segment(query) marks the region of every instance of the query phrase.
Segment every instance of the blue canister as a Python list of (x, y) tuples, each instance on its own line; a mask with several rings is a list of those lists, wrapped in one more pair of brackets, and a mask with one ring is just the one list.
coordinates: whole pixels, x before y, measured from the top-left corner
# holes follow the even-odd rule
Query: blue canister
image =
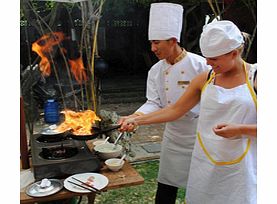
[(44, 107), (44, 118), (46, 123), (54, 124), (55, 123), (59, 122), (59, 106), (58, 102), (57, 102), (53, 99), (49, 99), (45, 102)]

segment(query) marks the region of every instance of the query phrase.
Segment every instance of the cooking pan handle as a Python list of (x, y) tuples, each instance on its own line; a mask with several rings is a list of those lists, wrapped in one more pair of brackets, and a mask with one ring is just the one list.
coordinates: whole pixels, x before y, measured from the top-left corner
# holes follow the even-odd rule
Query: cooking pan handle
[(106, 128), (108, 129), (101, 130), (101, 133), (104, 133), (115, 130), (121, 127), (121, 125), (114, 125), (111, 127)]
[(98, 130), (94, 129), (94, 133), (90, 135), (74, 135), (71, 131), (68, 135), (68, 137), (73, 138), (71, 139), (82, 140), (89, 140), (94, 139), (98, 136), (100, 135), (108, 132), (119, 128), (120, 127), (122, 126), (120, 125), (117, 125), (110, 127), (106, 129), (102, 130), (98, 128), (96, 129)]

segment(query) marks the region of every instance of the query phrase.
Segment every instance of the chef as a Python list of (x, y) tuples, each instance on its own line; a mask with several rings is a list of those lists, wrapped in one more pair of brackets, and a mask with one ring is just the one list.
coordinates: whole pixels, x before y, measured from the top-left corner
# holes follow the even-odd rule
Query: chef
[(128, 130), (134, 126), (173, 121), (179, 118), (200, 101), (200, 109), (197, 130), (197, 137), (192, 154), (189, 174), (186, 191), (186, 203), (189, 204), (256, 204), (257, 175), (257, 100), (255, 91), (257, 87), (257, 66), (252, 64), (246, 63), (242, 58), (244, 42), (241, 32), (235, 24), (230, 21), (224, 20), (223, 21), (213, 22), (204, 27), (200, 39), (200, 46), (202, 54), (206, 57), (207, 63), (212, 66), (212, 71), (199, 74), (191, 82), (186, 91), (175, 104), (157, 111), (125, 120), (121, 127), (122, 130)]
[(255, 91), (256, 87), (256, 76), (257, 64), (247, 64), (241, 57), (244, 42), (242, 34), (236, 25), (230, 21), (225, 20), (214, 22), (204, 26), (200, 39), (200, 46), (202, 54), (206, 57), (208, 63), (213, 67), (213, 71), (209, 79), (202, 88), (201, 93), (201, 107), (197, 133), (197, 141), (193, 153), (189, 179), (187, 187), (187, 191), (186, 200), (188, 204), (196, 204), (200, 203), (215, 204), (219, 204), (223, 203), (230, 204), (256, 204), (257, 164), (257, 109), (257, 100)]
[[(148, 37), (151, 44), (151, 49), (160, 61), (153, 65), (149, 71), (147, 82), (147, 92), (146, 94), (147, 100), (133, 115), (122, 117), (119, 123), (121, 123), (126, 119), (149, 113), (174, 104), (185, 91), (193, 78), (198, 74), (210, 68), (206, 65), (206, 61), (203, 57), (187, 51), (179, 45), (182, 27), (183, 13), (183, 6), (171, 3), (152, 3), (150, 10)], [(175, 204), (178, 188), (184, 188), (186, 187), (192, 152), (196, 136), (196, 129), (199, 111), (199, 106), (197, 105), (188, 112), (183, 117), (173, 122), (166, 123), (161, 147), (159, 173), (158, 174), (158, 184), (155, 202), (157, 204)]]

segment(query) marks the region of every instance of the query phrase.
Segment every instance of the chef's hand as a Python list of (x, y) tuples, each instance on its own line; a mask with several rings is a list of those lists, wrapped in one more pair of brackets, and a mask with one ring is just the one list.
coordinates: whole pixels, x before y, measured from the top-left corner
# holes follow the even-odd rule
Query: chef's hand
[(230, 124), (223, 123), (219, 124), (214, 127), (213, 128), (214, 133), (222, 137), (226, 138), (230, 138), (234, 139), (234, 137), (241, 137), (242, 133), (241, 135), (240, 125), (234, 124)]
[(137, 116), (133, 115), (129, 115), (131, 116), (124, 116), (119, 119), (118, 124), (122, 125), (121, 126), (119, 130), (119, 131), (124, 132), (124, 131), (129, 132), (135, 132), (137, 130), (138, 126), (134, 119)]

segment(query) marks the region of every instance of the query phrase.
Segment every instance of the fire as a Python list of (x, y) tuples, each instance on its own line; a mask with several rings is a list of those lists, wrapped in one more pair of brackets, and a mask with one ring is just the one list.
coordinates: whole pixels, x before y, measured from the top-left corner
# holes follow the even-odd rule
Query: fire
[[(45, 76), (49, 76), (51, 73), (51, 69), (50, 60), (49, 62), (50, 55), (53, 51), (53, 46), (54, 46), (60, 43), (64, 40), (67, 39), (63, 33), (61, 32), (55, 32), (44, 35), (35, 42), (32, 45), (32, 50), (38, 54), (41, 58), (41, 60), (39, 64), (40, 65), (40, 69), (44, 77)], [(77, 82), (81, 84), (82, 81), (86, 81), (87, 77), (81, 56), (75, 59), (68, 59), (71, 70)], [(69, 52), (64, 48), (63, 47), (61, 51), (65, 54)]]
[(40, 38), (35, 42), (32, 45), (32, 50), (38, 54), (41, 57), (40, 68), (41, 71), (44, 76), (49, 76), (51, 72), (50, 65), (48, 58), (50, 54), (53, 50), (53, 46), (54, 46), (60, 43), (64, 38), (65, 37), (63, 33), (61, 32), (54, 32), (45, 35)]
[(81, 56), (80, 57), (74, 60), (69, 60), (69, 65), (70, 63), (71, 70), (74, 75), (76, 80), (80, 83), (81, 83), (83, 79), (85, 81), (87, 80), (87, 76), (86, 75), (85, 70)]
[(90, 110), (88, 110), (81, 112), (75, 112), (71, 110), (66, 110), (61, 112), (65, 115), (65, 121), (56, 128), (57, 131), (62, 132), (69, 130), (72, 130), (74, 135), (91, 135), (92, 133), (92, 125), (95, 124), (95, 121), (101, 121), (101, 119), (96, 115), (94, 111)]

